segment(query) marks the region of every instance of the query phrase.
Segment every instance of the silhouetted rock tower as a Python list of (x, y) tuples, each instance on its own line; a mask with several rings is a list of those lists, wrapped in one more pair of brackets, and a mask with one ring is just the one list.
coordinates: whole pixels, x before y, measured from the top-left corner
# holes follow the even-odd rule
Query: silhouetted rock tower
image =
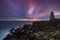
[(50, 19), (50, 25), (54, 26), (55, 25), (55, 21), (54, 12), (51, 12)]
[(54, 13), (55, 12), (51, 12), (50, 19), (50, 21), (54, 21), (55, 20)]

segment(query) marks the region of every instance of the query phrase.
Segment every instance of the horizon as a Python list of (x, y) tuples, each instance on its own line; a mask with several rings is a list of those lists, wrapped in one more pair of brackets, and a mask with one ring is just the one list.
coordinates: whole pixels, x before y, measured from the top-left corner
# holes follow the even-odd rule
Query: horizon
[(42, 19), (38, 18), (9, 18), (7, 19), (0, 19), (0, 21), (48, 21), (50, 19), (48, 18), (40, 18)]
[[(49, 18), (1, 18), (0, 21), (46, 21), (50, 20), (51, 15), (51, 13)], [(60, 18), (58, 18), (54, 15), (58, 15), (53, 12), (55, 20), (56, 19), (60, 19)]]

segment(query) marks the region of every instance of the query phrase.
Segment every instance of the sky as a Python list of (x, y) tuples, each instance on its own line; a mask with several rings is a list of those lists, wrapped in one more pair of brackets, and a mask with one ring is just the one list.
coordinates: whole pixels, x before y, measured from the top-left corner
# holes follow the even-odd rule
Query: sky
[(17, 18), (49, 18), (49, 16), (51, 12), (52, 11), (53, 11), (56, 18), (60, 18), (60, 0), (0, 0), (0, 20), (3, 20), (8, 19), (6, 20), (14, 18), (16, 19)]

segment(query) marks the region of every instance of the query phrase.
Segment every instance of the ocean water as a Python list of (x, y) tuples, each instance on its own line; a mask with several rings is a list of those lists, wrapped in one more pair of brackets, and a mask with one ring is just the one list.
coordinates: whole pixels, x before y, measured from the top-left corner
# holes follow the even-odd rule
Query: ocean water
[(8, 33), (9, 35), (9, 30), (12, 28), (23, 27), (24, 24), (31, 24), (31, 22), (25, 21), (0, 21), (0, 40), (3, 40), (4, 36), (5, 38)]

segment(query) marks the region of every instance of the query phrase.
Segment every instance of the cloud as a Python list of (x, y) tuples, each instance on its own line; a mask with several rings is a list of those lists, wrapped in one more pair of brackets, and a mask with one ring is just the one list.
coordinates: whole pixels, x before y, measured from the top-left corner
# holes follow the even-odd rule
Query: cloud
[[(1, 17), (6, 18), (30, 18), (32, 15), (32, 17), (37, 18), (38, 15), (40, 19), (42, 17), (40, 16), (47, 18), (44, 16), (46, 13), (48, 19), (48, 15), (49, 15), (51, 11), (60, 11), (60, 0), (3, 0), (5, 1), (1, 0), (0, 1), (0, 18), (3, 18)], [(33, 9), (32, 7), (33, 5), (35, 7), (34, 10), (33, 10), (31, 15), (29, 15), (28, 10)], [(42, 15), (41, 16), (41, 14), (42, 14)]]

